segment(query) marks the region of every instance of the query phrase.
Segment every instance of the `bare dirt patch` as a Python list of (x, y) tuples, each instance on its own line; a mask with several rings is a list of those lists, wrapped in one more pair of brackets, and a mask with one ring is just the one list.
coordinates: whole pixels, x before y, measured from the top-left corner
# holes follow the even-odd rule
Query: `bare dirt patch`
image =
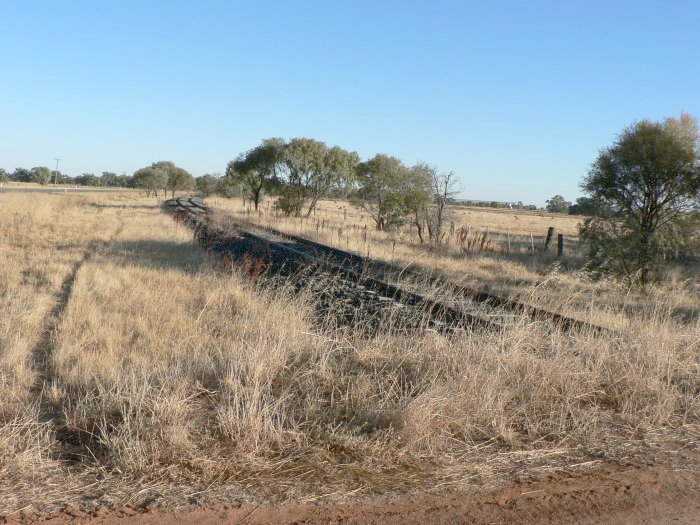
[(158, 510), (144, 512), (134, 508), (98, 511), (91, 515), (70, 511), (49, 518), (43, 523), (62, 523), (72, 521), (89, 524), (107, 524), (138, 523), (154, 525), (189, 523), (212, 524), (216, 523), (277, 524), (314, 524), (329, 523), (357, 524), (380, 523), (384, 524), (439, 523), (518, 523), (524, 525), (550, 523), (607, 523), (626, 524), (649, 523), (697, 523), (700, 518), (700, 473), (660, 468), (625, 469), (616, 467), (607, 467), (583, 474), (553, 474), (539, 481), (518, 484), (505, 488), (484, 492), (441, 495), (424, 494), (368, 499), (332, 504), (245, 505), (233, 508), (223, 506), (175, 512)]

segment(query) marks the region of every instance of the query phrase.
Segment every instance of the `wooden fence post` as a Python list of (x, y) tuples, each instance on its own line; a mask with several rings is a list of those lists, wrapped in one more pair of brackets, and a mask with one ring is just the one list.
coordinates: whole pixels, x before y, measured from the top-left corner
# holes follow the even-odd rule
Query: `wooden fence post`
[(557, 255), (557, 257), (561, 257), (563, 256), (564, 246), (564, 235), (562, 234), (558, 234)]
[(551, 226), (548, 229), (544, 247), (545, 253), (548, 249), (550, 245), (554, 234), (555, 228)]

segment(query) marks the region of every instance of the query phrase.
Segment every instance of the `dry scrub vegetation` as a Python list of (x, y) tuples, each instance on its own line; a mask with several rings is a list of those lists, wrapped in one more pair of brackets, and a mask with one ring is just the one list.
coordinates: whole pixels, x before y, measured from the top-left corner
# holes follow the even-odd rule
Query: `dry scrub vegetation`
[(589, 334), (548, 333), (522, 318), (500, 332), (442, 335), (420, 326), (410, 332), (365, 336), (312, 315), (314, 295), (264, 288), (264, 281), (252, 282), (243, 272), (223, 273), (217, 260), (193, 245), (191, 232), (161, 212), (154, 201), (128, 196), (0, 196), (0, 487), (0, 508), (5, 513), (45, 510), (64, 504), (109, 505), (150, 500), (186, 504), (224, 491), (228, 498), (310, 499), (425, 489), (484, 487), (580, 463), (629, 458), (634, 452), (696, 443), (698, 415), (700, 320), (680, 324), (672, 319), (676, 299), (655, 297), (656, 307), (643, 315), (648, 328), (605, 339)]
[[(316, 214), (306, 218), (285, 217), (274, 212), (272, 203), (263, 203), (258, 213), (253, 212), (238, 199), (212, 199), (212, 204), (224, 214), (228, 214), (408, 268), (419, 268), (429, 273), (447, 276), (449, 280), (464, 286), (490, 291), (597, 324), (620, 330), (676, 331), (685, 332), (687, 324), (700, 317), (700, 265), (678, 266), (671, 270), (665, 283), (649, 288), (643, 295), (614, 280), (593, 280), (584, 272), (585, 248), (578, 243), (577, 226), (583, 217), (535, 212), (457, 207), (451, 212), (455, 233), (448, 231), (443, 244), (439, 246), (419, 243), (415, 231), (407, 226), (394, 233), (375, 231), (370, 216), (345, 201), (332, 200), (320, 201)], [(559, 260), (556, 255), (556, 237), (549, 251), (542, 250), (548, 226), (565, 235), (565, 256)], [(463, 242), (459, 240), (459, 228), (469, 232)]]

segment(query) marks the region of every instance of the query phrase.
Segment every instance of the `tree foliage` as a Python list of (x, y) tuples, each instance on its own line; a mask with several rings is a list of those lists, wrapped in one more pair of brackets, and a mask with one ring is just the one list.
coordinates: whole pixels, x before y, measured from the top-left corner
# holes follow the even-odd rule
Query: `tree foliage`
[(278, 179), (278, 173), (285, 145), (283, 139), (277, 138), (264, 139), (260, 145), (241, 154), (234, 160), (230, 161), (226, 170), (226, 184), (231, 185), (240, 185), (245, 188), (254, 204), (255, 211), (257, 210), (265, 192), (273, 188)]
[(276, 205), (287, 214), (298, 215), (305, 211), (307, 216), (311, 214), (319, 199), (327, 195), (333, 188), (342, 186), (354, 177), (355, 168), (359, 161), (359, 156), (354, 152), (349, 152), (337, 146), (330, 148), (323, 142), (307, 138), (294, 138), (287, 143), (283, 150), (281, 166), (284, 179), (279, 192), (280, 196)]
[(98, 177), (91, 173), (83, 173), (83, 174), (74, 178), (74, 183), (84, 186), (88, 186), (97, 187), (102, 185), (102, 178)]
[(136, 171), (133, 176), (132, 183), (134, 187), (143, 189), (146, 193), (146, 197), (152, 194), (156, 197), (158, 197), (158, 191), (162, 189), (164, 192), (168, 182), (168, 174), (162, 169), (149, 166)]
[(190, 173), (174, 164), (172, 161), (159, 161), (153, 163), (151, 166), (139, 169), (134, 174), (131, 183), (133, 187), (143, 189), (149, 197), (152, 192), (155, 197), (158, 197), (158, 191), (162, 190), (165, 195), (169, 189), (174, 197), (176, 191), (189, 191), (194, 189), (195, 185), (194, 177)]
[(294, 138), (287, 142), (280, 138), (266, 139), (258, 146), (239, 155), (228, 164), (226, 175), (219, 184), (219, 193), (224, 187), (229, 195), (239, 194), (240, 189), (244, 188), (244, 196), (250, 197), (257, 209), (264, 193), (269, 192), (276, 196), (275, 207), (288, 215), (312, 214), (320, 198), (332, 196), (350, 196), (352, 204), (364, 208), (372, 217), (378, 230), (383, 230), (398, 226), (410, 218), (418, 228), (422, 239), (424, 231), (431, 240), (440, 240), (448, 214), (448, 204), (457, 190), (455, 173), (439, 174), (436, 169), (424, 164), (419, 164), (408, 170), (398, 158), (380, 154), (362, 164), (357, 153), (336, 146), (330, 147), (323, 142), (308, 138)]
[(32, 171), (24, 168), (16, 168), (12, 174), (11, 179), (16, 182), (35, 182), (34, 175)]
[(195, 179), (196, 187), (197, 192), (201, 195), (205, 197), (210, 196), (218, 192), (220, 181), (220, 177), (210, 174), (205, 174)]
[(36, 167), (31, 169), (32, 177), (32, 182), (36, 182), (42, 185), (45, 185), (51, 182), (52, 178), (52, 171), (47, 167)]
[(587, 219), (581, 227), (581, 236), (590, 246), (590, 268), (595, 271), (619, 274), (644, 286), (662, 267), (664, 262), (675, 259), (685, 250), (692, 236), (696, 214), (691, 212), (697, 208), (700, 191), (700, 162), (698, 128), (695, 118), (684, 114), (678, 119), (668, 119), (662, 122), (641, 121), (625, 129), (611, 146), (602, 150), (582, 185), (582, 189), (605, 206), (605, 213), (600, 216)]
[(568, 213), (573, 215), (598, 216), (606, 212), (606, 207), (602, 202), (594, 198), (584, 197), (586, 196), (577, 198), (576, 202), (570, 206), (569, 205)]
[(568, 213), (569, 209), (572, 204), (560, 195), (555, 195), (550, 199), (546, 201), (546, 211), (550, 213)]
[(353, 204), (364, 209), (374, 219), (376, 230), (384, 230), (400, 223), (406, 212), (401, 194), (405, 189), (404, 182), (409, 171), (398, 158), (382, 154), (378, 154), (371, 159), (358, 165), (357, 170), (357, 180), (360, 187), (352, 200)]
[(160, 161), (152, 164), (152, 168), (159, 170), (165, 173), (167, 178), (165, 186), (163, 187), (164, 191), (169, 190), (174, 198), (176, 191), (180, 191), (184, 192), (193, 190), (195, 187), (195, 181), (193, 176), (186, 170), (176, 165), (171, 161)]

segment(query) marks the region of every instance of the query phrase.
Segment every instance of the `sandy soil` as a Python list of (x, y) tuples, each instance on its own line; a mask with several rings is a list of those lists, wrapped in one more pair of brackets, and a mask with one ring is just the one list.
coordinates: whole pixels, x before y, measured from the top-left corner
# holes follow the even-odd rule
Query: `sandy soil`
[(659, 467), (626, 469), (608, 467), (591, 472), (576, 475), (554, 474), (541, 481), (520, 484), (493, 491), (465, 494), (400, 496), (391, 498), (366, 499), (334, 504), (299, 504), (204, 508), (183, 511), (141, 510), (126, 508), (119, 510), (105, 510), (89, 515), (67, 510), (62, 514), (40, 518), (38, 522), (53, 524), (72, 522), (88, 524), (120, 524), (137, 523), (151, 525), (198, 523), (210, 525), (221, 523), (272, 524), (402, 524), (435, 523), (448, 524), (469, 523), (482, 524), (507, 523), (532, 524), (575, 523), (579, 524), (608, 523), (622, 524), (659, 523), (693, 524), (700, 523), (700, 471), (670, 470)]

